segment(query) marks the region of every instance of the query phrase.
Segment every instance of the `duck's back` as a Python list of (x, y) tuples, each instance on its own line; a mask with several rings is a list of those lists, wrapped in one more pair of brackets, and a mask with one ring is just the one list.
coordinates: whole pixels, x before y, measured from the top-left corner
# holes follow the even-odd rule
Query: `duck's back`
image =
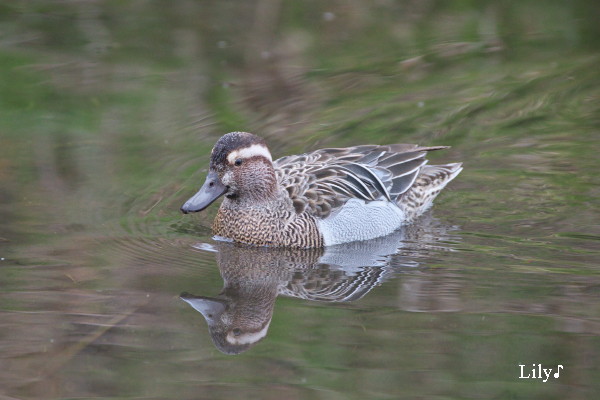
[(425, 156), (428, 151), (442, 149), (447, 147), (422, 147), (406, 144), (384, 146), (370, 145), (347, 148), (323, 149), (310, 153), (277, 159), (274, 164), (279, 184), (287, 193), (297, 214), (310, 214), (316, 220), (325, 245), (330, 245), (359, 240), (365, 240), (389, 234), (404, 224), (411, 221), (430, 207), (433, 200), (445, 185), (453, 179), (462, 169), (460, 163), (437, 166), (427, 166)]

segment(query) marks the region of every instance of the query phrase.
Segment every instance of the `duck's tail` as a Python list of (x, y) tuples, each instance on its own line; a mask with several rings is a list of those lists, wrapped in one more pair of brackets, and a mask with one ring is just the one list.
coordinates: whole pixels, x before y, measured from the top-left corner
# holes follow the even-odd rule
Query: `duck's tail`
[(462, 163), (452, 163), (443, 165), (426, 165), (422, 167), (413, 185), (397, 199), (397, 204), (405, 213), (407, 222), (410, 222), (423, 213), (432, 205), (433, 201), (445, 186), (457, 176), (462, 170)]

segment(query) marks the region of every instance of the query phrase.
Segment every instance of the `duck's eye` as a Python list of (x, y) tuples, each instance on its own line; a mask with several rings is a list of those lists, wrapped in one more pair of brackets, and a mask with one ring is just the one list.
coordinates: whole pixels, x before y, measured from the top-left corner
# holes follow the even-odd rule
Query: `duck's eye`
[(234, 163), (235, 166), (240, 166), (242, 163), (242, 159), (236, 159)]
[(234, 328), (232, 331), (233, 335), (237, 337), (238, 336), (240, 336), (242, 332), (241, 329), (238, 328)]

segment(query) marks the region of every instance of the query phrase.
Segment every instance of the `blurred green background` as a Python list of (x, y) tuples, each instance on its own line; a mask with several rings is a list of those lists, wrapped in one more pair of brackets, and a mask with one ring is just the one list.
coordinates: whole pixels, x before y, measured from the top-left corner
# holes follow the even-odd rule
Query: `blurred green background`
[[(275, 398), (279, 399), (454, 398), (590, 399), (599, 394), (599, 261), (600, 43), (600, 1), (275, 1), (24, 1), (0, 2), (0, 366), (0, 398)], [(210, 243), (210, 225), (216, 206), (197, 216), (182, 217), (177, 209), (203, 181), (210, 150), (218, 137), (231, 130), (247, 130), (265, 137), (275, 157), (331, 146), (399, 142), (453, 146), (432, 156), (434, 162), (464, 161), (465, 170), (438, 199), (432, 215), (453, 235), (430, 238), (425, 250), (413, 243), (410, 257), (420, 267), (389, 280), (355, 304), (322, 304), (279, 298), (267, 340), (238, 358), (221, 355), (211, 344), (204, 321), (176, 297), (182, 291), (217, 294), (222, 284), (213, 253), (190, 250), (198, 240)], [(518, 379), (519, 364), (566, 365), (563, 377), (546, 382)]]

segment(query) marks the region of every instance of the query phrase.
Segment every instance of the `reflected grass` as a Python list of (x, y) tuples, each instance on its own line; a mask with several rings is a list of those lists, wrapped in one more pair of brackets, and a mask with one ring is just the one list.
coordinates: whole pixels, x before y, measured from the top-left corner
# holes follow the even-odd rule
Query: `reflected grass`
[[(2, 346), (10, 351), (0, 382), (11, 397), (130, 397), (227, 398), (246, 395), (309, 398), (488, 397), (537, 398), (591, 397), (599, 381), (593, 365), (598, 356), (598, 169), (600, 98), (598, 3), (593, 1), (557, 2), (381, 2), (370, 4), (281, 3), (279, 12), (263, 20), (253, 3), (59, 3), (33, 2), (0, 5), (0, 25), (5, 33), (0, 49), (0, 220)], [(418, 257), (423, 267), (403, 272), (355, 304), (324, 307), (288, 298), (278, 301), (268, 340), (234, 361), (217, 353), (200, 322), (193, 321), (176, 296), (191, 286), (209, 292), (221, 286), (213, 255), (189, 250), (199, 241), (210, 242), (210, 224), (215, 211), (184, 221), (177, 210), (203, 180), (211, 147), (222, 132), (247, 129), (267, 136), (279, 155), (304, 152), (318, 147), (401, 142), (454, 146), (431, 156), (436, 162), (462, 160), (466, 169), (437, 200), (433, 213), (445, 224), (459, 226), (448, 252)], [(568, 364), (567, 377), (554, 386), (518, 381), (518, 363)], [(61, 363), (52, 376), (31, 378), (31, 367), (46, 365), (55, 354)]]

